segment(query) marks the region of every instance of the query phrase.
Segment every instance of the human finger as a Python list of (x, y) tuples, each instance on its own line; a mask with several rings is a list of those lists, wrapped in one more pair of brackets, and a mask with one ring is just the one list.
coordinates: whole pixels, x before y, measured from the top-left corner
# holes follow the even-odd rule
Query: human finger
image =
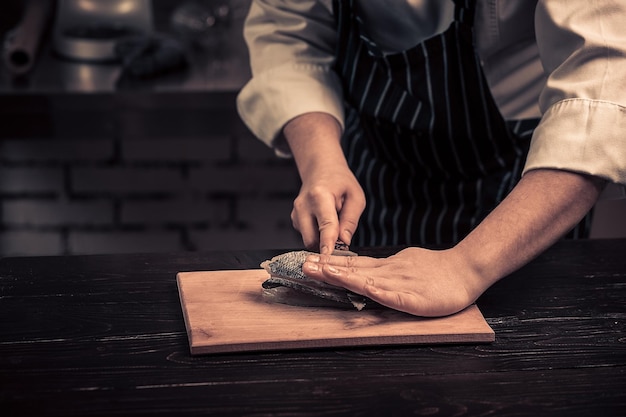
[(302, 270), (308, 277), (322, 281), (329, 284), (345, 288), (356, 293), (363, 294), (366, 281), (366, 275), (359, 274), (359, 270), (348, 267), (319, 262), (313, 262), (306, 260), (302, 266)]
[(317, 227), (318, 225), (319, 251), (322, 254), (329, 254), (333, 251), (339, 235), (339, 220), (336, 205), (333, 198), (329, 195), (318, 200), (315, 208)]
[(361, 195), (357, 196), (351, 196), (345, 199), (339, 213), (339, 239), (347, 244), (351, 244), (352, 238), (358, 226), (360, 217), (365, 207), (365, 198)]
[(319, 237), (317, 224), (314, 218), (310, 213), (301, 213), (294, 207), (291, 214), (291, 218), (294, 229), (300, 233), (303, 244), (308, 250), (314, 250), (318, 245)]
[[(367, 297), (384, 306), (415, 315), (420, 316), (435, 316), (441, 314), (430, 306), (427, 300), (415, 293), (400, 290), (394, 287), (393, 283), (386, 279), (362, 271), (375, 271), (375, 269), (358, 269), (340, 266), (329, 263), (322, 264), (312, 262), (308, 265), (306, 261), (302, 268), (306, 275), (315, 277), (329, 284), (341, 287), (353, 292)], [(368, 259), (366, 263), (372, 263)]]
[(320, 254), (330, 254), (334, 249), (338, 236), (338, 227), (327, 227), (320, 228), (319, 241), (319, 250)]
[[(375, 258), (363, 256), (337, 256), (312, 254), (307, 257), (303, 265), (303, 272), (312, 278), (327, 281), (327, 279), (337, 280), (340, 279), (348, 279), (357, 280), (359, 275), (368, 275), (378, 273), (378, 268), (383, 265), (383, 260)], [(347, 276), (348, 271), (353, 275)], [(336, 275), (339, 272), (345, 272), (342, 274)]]
[(378, 258), (367, 256), (348, 256), (329, 255), (325, 256), (317, 256), (317, 260), (315, 256), (310, 256), (306, 259), (323, 264), (328, 264), (340, 267), (354, 269), (366, 273), (371, 272), (366, 270), (370, 268), (378, 268), (384, 266), (387, 262), (385, 258)]

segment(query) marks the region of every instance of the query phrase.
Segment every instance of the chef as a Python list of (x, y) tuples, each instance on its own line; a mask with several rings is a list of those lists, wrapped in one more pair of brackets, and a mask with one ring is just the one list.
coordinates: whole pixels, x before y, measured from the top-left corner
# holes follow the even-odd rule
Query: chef
[[(439, 316), (457, 312), (475, 301), (489, 286), (523, 265), (563, 236), (586, 236), (590, 211), (607, 183), (626, 184), (626, 3), (622, 0), (498, 0), (325, 0), (321, 1), (253, 0), (245, 26), (253, 76), (237, 98), (240, 115), (250, 129), (280, 155), (294, 157), (302, 183), (291, 217), (306, 247), (320, 251), (309, 257), (302, 268), (308, 276), (350, 289), (395, 309), (422, 316)], [(352, 245), (410, 245), (387, 259), (330, 256), (337, 239)]]

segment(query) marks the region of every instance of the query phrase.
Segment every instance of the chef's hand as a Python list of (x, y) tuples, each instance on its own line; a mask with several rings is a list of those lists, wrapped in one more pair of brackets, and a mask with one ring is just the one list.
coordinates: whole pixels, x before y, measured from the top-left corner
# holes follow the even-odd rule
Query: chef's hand
[(467, 236), (450, 250), (434, 251), (418, 248), (409, 248), (383, 260), (361, 256), (345, 257), (322, 255), (310, 256), (303, 266), (304, 273), (309, 276), (369, 297), (386, 306), (420, 316), (438, 316), (452, 314), (468, 306), (496, 281), (510, 274), (545, 250), (576, 225), (594, 205), (606, 183), (604, 179), (572, 172), (547, 169), (538, 169), (527, 172), (504, 200)]
[(295, 200), (291, 216), (294, 228), (300, 232), (305, 246), (309, 249), (324, 254), (330, 254), (333, 250), (338, 239), (349, 245), (356, 228), (365, 204), (364, 194), (358, 182), (347, 166), (339, 166), (333, 165), (324, 167), (316, 174), (311, 176), (308, 181), (303, 181), (299, 194)]
[(449, 315), (458, 312), (473, 303), (486, 288), (482, 288), (483, 282), (475, 277), (471, 269), (451, 250), (436, 251), (412, 247), (403, 250), (392, 256), (381, 259), (362, 256), (344, 256), (310, 255), (303, 265), (303, 272), (308, 276), (338, 286), (346, 288), (354, 292), (368, 297), (385, 306), (419, 316), (429, 317)]
[(329, 254), (334, 250), (335, 242), (339, 239), (349, 245), (365, 206), (365, 195), (360, 185), (349, 168), (340, 144), (341, 126), (333, 116), (325, 113), (314, 112), (304, 114), (293, 119), (284, 126), (283, 133), (296, 162), (302, 183), (299, 194), (295, 200), (291, 216), (294, 228), (300, 232), (304, 244), (309, 250), (318, 251), (323, 254)]

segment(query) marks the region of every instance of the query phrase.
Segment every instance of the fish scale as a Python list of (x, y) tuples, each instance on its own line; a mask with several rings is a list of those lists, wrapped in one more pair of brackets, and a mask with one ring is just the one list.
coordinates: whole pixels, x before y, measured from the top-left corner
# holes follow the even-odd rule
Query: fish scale
[[(367, 305), (378, 305), (368, 298), (351, 292), (344, 288), (332, 285), (307, 277), (302, 270), (302, 266), (308, 256), (315, 253), (303, 250), (288, 252), (274, 257), (261, 263), (261, 267), (267, 271), (270, 276), (262, 285), (266, 298), (285, 304), (306, 305), (306, 301), (302, 301), (302, 295), (306, 294), (335, 303), (335, 307), (350, 305), (360, 310)], [(342, 248), (335, 250), (334, 255), (340, 255), (357, 256), (352, 252)], [(310, 306), (319, 306), (317, 302), (311, 301)], [(287, 287), (291, 291), (284, 291)]]
[(272, 259), (261, 264), (270, 274), (271, 276), (286, 277), (303, 280), (308, 279), (302, 270), (302, 265), (306, 259), (307, 256), (313, 254), (313, 252), (303, 251), (296, 251), (283, 254), (273, 258)]

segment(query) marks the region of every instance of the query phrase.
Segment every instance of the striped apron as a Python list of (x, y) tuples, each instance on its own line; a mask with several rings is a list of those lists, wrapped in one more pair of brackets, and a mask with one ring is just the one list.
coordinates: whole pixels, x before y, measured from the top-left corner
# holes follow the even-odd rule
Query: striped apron
[(356, 0), (334, 0), (334, 8), (339, 35), (335, 68), (342, 80), (346, 107), (346, 127), (342, 143), (349, 164), (364, 190), (368, 202), (353, 240), (353, 246), (412, 245), (444, 247), (453, 245), (470, 232), (511, 190), (520, 177), (532, 133), (539, 120), (504, 121), (493, 99), (473, 44), (473, 28), (475, 0), (455, 0), (455, 19), (446, 31), (430, 38), (410, 49), (385, 55), (368, 35)]

